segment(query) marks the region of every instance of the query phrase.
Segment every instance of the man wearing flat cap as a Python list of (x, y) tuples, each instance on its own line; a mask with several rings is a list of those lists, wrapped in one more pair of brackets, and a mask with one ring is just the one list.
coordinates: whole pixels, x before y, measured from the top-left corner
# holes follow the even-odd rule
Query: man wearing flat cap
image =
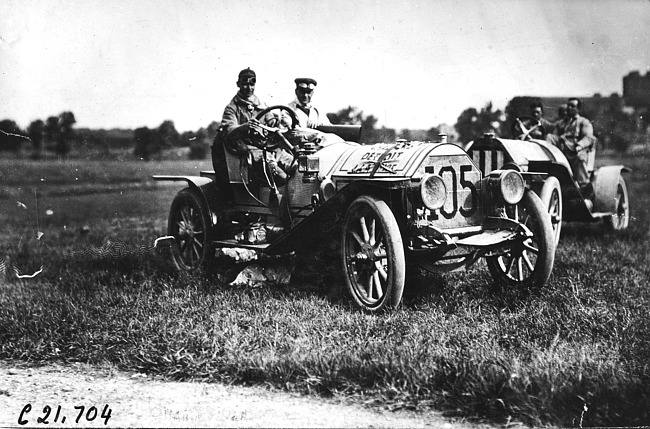
[[(243, 159), (248, 159), (252, 166), (254, 173), (263, 175), (264, 164), (259, 153), (255, 154), (250, 150), (256, 146), (252, 143), (261, 139), (265, 134), (256, 115), (267, 107), (254, 93), (256, 82), (256, 73), (248, 67), (239, 73), (237, 83), (239, 90), (227, 106), (224, 111), (220, 128), (213, 144), (212, 153), (213, 166), (219, 183), (227, 184), (229, 180), (227, 167), (223, 152), (218, 145), (223, 144), (224, 148)], [(269, 168), (269, 174), (284, 176), (280, 168)], [(278, 163), (274, 155), (267, 154), (267, 165)]]
[(238, 152), (247, 152), (246, 139), (253, 133), (260, 133), (263, 131), (259, 127), (259, 121), (254, 117), (267, 106), (254, 94), (256, 82), (256, 73), (248, 67), (240, 72), (236, 83), (239, 89), (237, 93), (226, 107), (223, 114), (221, 124), (226, 137), (235, 146), (234, 149)]
[(297, 78), (295, 81), (296, 87), (295, 91), (296, 99), (287, 105), (294, 110), (299, 120), (299, 126), (307, 128), (315, 128), (321, 125), (331, 125), (331, 124), (326, 115), (320, 112), (316, 107), (312, 106), (311, 102), (315, 88), (317, 84), (316, 80), (309, 78)]

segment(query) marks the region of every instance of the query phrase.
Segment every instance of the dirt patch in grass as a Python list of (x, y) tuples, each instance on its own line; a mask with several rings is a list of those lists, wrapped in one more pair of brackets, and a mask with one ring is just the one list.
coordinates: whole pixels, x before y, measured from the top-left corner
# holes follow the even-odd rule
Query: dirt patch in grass
[[(78, 364), (35, 367), (0, 361), (0, 427), (19, 426), (19, 418), (26, 422), (25, 427), (44, 426), (36, 419), (44, 417), (43, 408), (48, 405), (52, 408), (48, 421), (50, 426), (62, 426), (105, 427), (129, 427), (404, 427), (469, 428), (488, 427), (447, 419), (436, 413), (417, 414), (406, 411), (394, 412), (368, 409), (358, 405), (349, 404), (340, 399), (311, 398), (261, 387), (244, 387), (202, 382), (171, 382), (141, 374), (122, 372), (110, 367), (101, 367)], [(97, 417), (91, 421), (85, 420), (92, 406), (97, 408)], [(107, 404), (111, 411), (109, 420), (101, 417)], [(77, 424), (76, 420), (80, 411), (79, 406), (84, 406), (83, 414)], [(27, 403), (32, 405), (31, 410), (20, 415)], [(60, 404), (61, 408), (57, 422), (53, 422)], [(64, 415), (67, 421), (61, 422)]]

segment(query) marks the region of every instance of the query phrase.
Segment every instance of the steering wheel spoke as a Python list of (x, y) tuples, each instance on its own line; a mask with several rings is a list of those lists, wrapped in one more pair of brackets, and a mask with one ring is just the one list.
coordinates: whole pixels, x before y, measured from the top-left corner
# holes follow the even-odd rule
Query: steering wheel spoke
[[(264, 140), (262, 149), (270, 147), (269, 141), (273, 141), (289, 152), (294, 154), (294, 148), (289, 142), (284, 135), (287, 131), (295, 129), (298, 125), (299, 121), (294, 111), (287, 106), (281, 105), (274, 105), (260, 111), (255, 117), (260, 123), (260, 127), (268, 133)], [(289, 123), (284, 120), (288, 117)]]

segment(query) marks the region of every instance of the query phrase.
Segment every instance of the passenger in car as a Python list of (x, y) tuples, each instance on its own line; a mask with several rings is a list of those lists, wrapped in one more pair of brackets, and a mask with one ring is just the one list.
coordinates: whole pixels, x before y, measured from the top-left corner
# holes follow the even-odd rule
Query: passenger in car
[(586, 188), (590, 181), (587, 165), (589, 154), (594, 148), (596, 139), (593, 133), (593, 127), (591, 123), (587, 118), (580, 116), (580, 109), (582, 105), (582, 101), (577, 98), (573, 97), (568, 99), (567, 106), (567, 114), (565, 118), (557, 123), (554, 135), (548, 135), (547, 140), (559, 147), (562, 150), (570, 164), (573, 172), (574, 178), (583, 189)]
[(311, 102), (317, 82), (317, 81), (311, 78), (296, 78), (294, 81), (296, 85), (295, 92), (296, 98), (288, 104), (296, 113), (301, 127), (316, 128), (320, 125), (331, 125), (326, 115), (321, 113)]
[(567, 105), (565, 104), (561, 104), (558, 108), (557, 114), (557, 118), (554, 122), (554, 126), (556, 126), (562, 122), (565, 118), (567, 113)]
[(320, 111), (317, 107), (313, 106), (311, 101), (317, 84), (317, 80), (310, 78), (296, 78), (294, 81), (296, 85), (295, 92), (296, 98), (287, 105), (294, 110), (299, 121), (298, 128), (288, 131), (287, 138), (293, 144), (299, 146), (307, 142), (317, 143), (317, 147), (324, 147), (343, 140), (335, 134), (321, 132), (314, 129), (322, 125), (332, 125), (327, 116)]

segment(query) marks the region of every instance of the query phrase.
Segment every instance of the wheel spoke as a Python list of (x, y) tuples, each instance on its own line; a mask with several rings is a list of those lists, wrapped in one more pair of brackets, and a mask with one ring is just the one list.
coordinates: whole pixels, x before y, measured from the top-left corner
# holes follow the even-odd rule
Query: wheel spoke
[(525, 263), (531, 273), (534, 272), (534, 266), (529, 257), (527, 252), (525, 250), (522, 255)]
[(183, 254), (187, 253), (187, 249), (189, 248), (190, 244), (190, 240), (183, 240), (181, 243), (181, 253)]
[(363, 235), (364, 244), (369, 242), (369, 232), (366, 224), (365, 217), (360, 217), (359, 219)]
[(182, 219), (185, 224), (189, 224), (190, 223), (191, 215), (189, 209), (190, 208), (186, 205), (182, 207), (180, 212)]
[(381, 282), (378, 271), (374, 271), (373, 276), (373, 282), (375, 286), (375, 289), (377, 293), (377, 299), (380, 299), (383, 295), (383, 291)]
[(372, 291), (373, 281), (373, 277), (372, 275), (368, 275), (368, 280), (367, 284), (366, 295), (368, 299), (372, 299)]
[(538, 254), (539, 254), (539, 248), (534, 246), (531, 241), (532, 240), (526, 240), (523, 244), (525, 249), (533, 253)]
[(375, 225), (376, 227), (375, 219), (373, 218), (370, 223), (369, 236), (369, 244), (372, 246), (374, 246), (376, 242), (376, 236)]
[(510, 255), (510, 258), (506, 270), (505, 268), (505, 273), (508, 274), (511, 272), (515, 262), (515, 259), (513, 255)]
[(518, 257), (517, 260), (517, 269), (518, 279), (520, 282), (523, 281), (524, 277), (523, 276), (523, 266), (522, 257)]
[(388, 280), (388, 275), (386, 271), (380, 261), (376, 261), (375, 263), (375, 267), (376, 267), (378, 273), (385, 282)]
[(364, 244), (363, 240), (361, 238), (358, 234), (358, 233), (354, 231), (350, 231), (350, 233), (357, 242), (360, 247)]

